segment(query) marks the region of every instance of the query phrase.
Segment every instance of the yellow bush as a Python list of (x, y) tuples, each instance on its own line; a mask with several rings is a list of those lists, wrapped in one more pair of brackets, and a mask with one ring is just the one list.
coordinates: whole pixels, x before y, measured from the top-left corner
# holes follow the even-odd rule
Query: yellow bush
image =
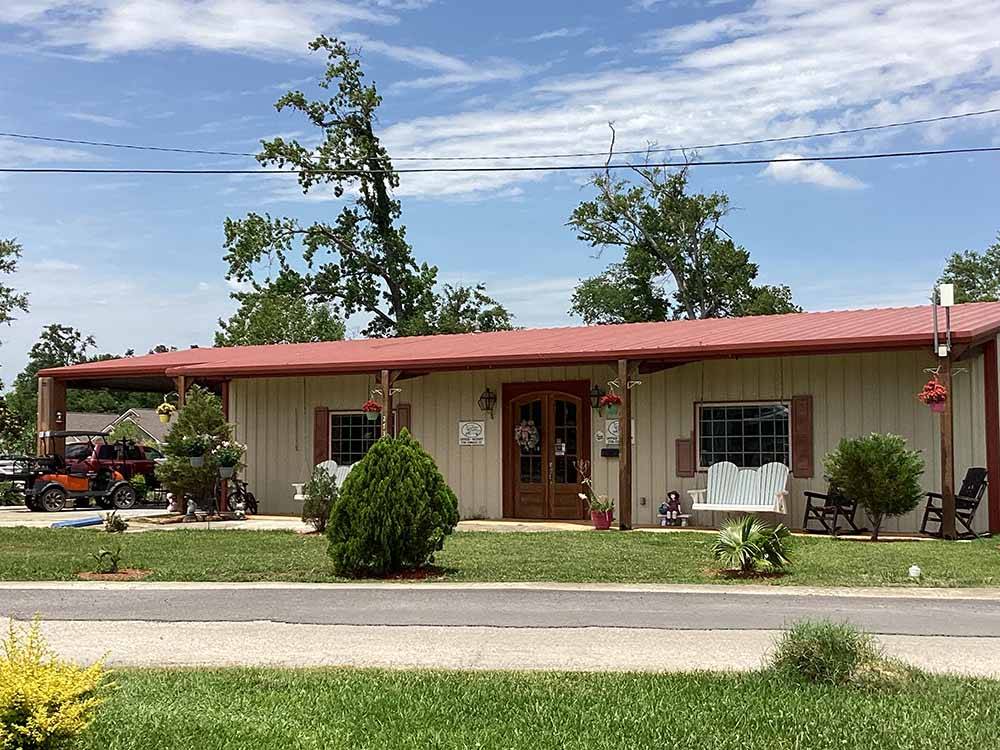
[(70, 744), (92, 721), (96, 710), (102, 701), (98, 694), (106, 675), (102, 661), (85, 668), (62, 660), (46, 645), (37, 621), (24, 633), (19, 632), (11, 621), (0, 661), (0, 750), (54, 750)]

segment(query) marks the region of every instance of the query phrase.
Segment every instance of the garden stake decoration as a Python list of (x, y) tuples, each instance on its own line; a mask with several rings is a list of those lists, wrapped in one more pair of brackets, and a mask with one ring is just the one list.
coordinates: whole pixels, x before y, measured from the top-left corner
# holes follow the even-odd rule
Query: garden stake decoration
[(921, 402), (930, 407), (933, 412), (939, 413), (944, 411), (946, 402), (948, 397), (948, 392), (944, 385), (939, 381), (937, 374), (934, 374), (930, 380), (924, 385), (917, 397)]

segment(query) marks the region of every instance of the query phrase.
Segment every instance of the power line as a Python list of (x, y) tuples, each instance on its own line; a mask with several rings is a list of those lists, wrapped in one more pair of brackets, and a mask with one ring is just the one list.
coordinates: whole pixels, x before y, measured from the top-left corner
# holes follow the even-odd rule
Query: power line
[(656, 168), (675, 168), (709, 166), (738, 166), (812, 162), (831, 162), (920, 157), (928, 156), (1000, 152), (1000, 146), (913, 151), (821, 156), (806, 156), (729, 160), (719, 160), (636, 164), (541, 165), (502, 167), (428, 167), (385, 170), (307, 169), (286, 170), (278, 169), (188, 169), (153, 168), (76, 168), (54, 167), (0, 167), (0, 173), (55, 174), (142, 174), (165, 175), (297, 175), (301, 174), (355, 176), (383, 174), (458, 173), (592, 171), (632, 169), (639, 167)]
[[(657, 153), (673, 153), (731, 147), (767, 144), (862, 133), (894, 128), (928, 124), (1000, 113), (1000, 107), (983, 110), (868, 126), (785, 136), (676, 147), (659, 147), (616, 151), (616, 155), (631, 155)], [(0, 137), (16, 139), (110, 148), (198, 155), (211, 155), (241, 157), (256, 157), (255, 153), (217, 150), (142, 145), (55, 137), (9, 132), (0, 132)], [(394, 157), (394, 161), (491, 161), (603, 157), (607, 155), (605, 151), (525, 155), (521, 154), (488, 156), (477, 155), (461, 156), (406, 156)]]

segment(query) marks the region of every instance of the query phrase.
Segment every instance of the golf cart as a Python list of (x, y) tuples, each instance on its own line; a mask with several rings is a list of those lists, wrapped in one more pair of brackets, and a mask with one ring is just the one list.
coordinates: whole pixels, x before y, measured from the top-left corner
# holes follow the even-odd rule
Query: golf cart
[[(55, 512), (63, 509), (70, 501), (74, 505), (95, 500), (103, 508), (129, 509), (135, 505), (138, 497), (135, 489), (126, 479), (118, 466), (99, 466), (96, 471), (82, 471), (76, 468), (68, 468), (63, 457), (59, 455), (41, 456), (0, 456), (0, 482), (12, 482), (22, 490), (26, 507), (33, 511)], [(96, 440), (107, 442), (108, 433), (80, 431), (54, 431), (46, 434), (46, 438), (86, 437), (91, 444)]]

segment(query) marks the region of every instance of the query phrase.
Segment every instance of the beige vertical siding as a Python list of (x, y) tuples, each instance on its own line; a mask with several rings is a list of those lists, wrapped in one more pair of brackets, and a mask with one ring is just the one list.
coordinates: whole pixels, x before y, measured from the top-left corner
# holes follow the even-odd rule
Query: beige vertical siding
[[(830, 356), (715, 360), (684, 365), (641, 377), (642, 384), (635, 388), (635, 446), (633, 514), (635, 524), (654, 524), (657, 506), (669, 489), (684, 491), (704, 485), (704, 473), (688, 480), (676, 477), (674, 441), (691, 434), (697, 401), (788, 400), (797, 395), (812, 394), (814, 401), (814, 445), (816, 477), (790, 481), (790, 512), (784, 520), (793, 527), (801, 526), (804, 489), (823, 489), (822, 458), (843, 437), (878, 431), (899, 433), (927, 457), (926, 489), (940, 488), (938, 421), (914, 396), (928, 376), (923, 370), (935, 363), (923, 352), (888, 352)], [(484, 418), (477, 405), (478, 395), (488, 386), (500, 395), (504, 383), (583, 379), (603, 386), (617, 374), (609, 365), (442, 373), (401, 381), (397, 401), (412, 404), (412, 431), (435, 459), (460, 500), (462, 517), (502, 517), (501, 414), (488, 421), (485, 447), (458, 447), (457, 422)], [(313, 408), (353, 411), (368, 397), (374, 379), (363, 376), (235, 380), (231, 385), (231, 413), (240, 440), (248, 443), (248, 478), (266, 513), (297, 513), (290, 483), (306, 480), (312, 464)], [(962, 361), (954, 382), (956, 471), (958, 482), (969, 465), (985, 465), (984, 408), (982, 357)], [(617, 495), (617, 460), (600, 458), (601, 443), (592, 435), (593, 476), (597, 491)], [(918, 513), (887, 523), (890, 530), (913, 531), (919, 524)], [(719, 524), (725, 514), (701, 512), (694, 520), (700, 524)], [(594, 414), (592, 433), (604, 430), (604, 419)], [(979, 526), (986, 524), (984, 503)]]

